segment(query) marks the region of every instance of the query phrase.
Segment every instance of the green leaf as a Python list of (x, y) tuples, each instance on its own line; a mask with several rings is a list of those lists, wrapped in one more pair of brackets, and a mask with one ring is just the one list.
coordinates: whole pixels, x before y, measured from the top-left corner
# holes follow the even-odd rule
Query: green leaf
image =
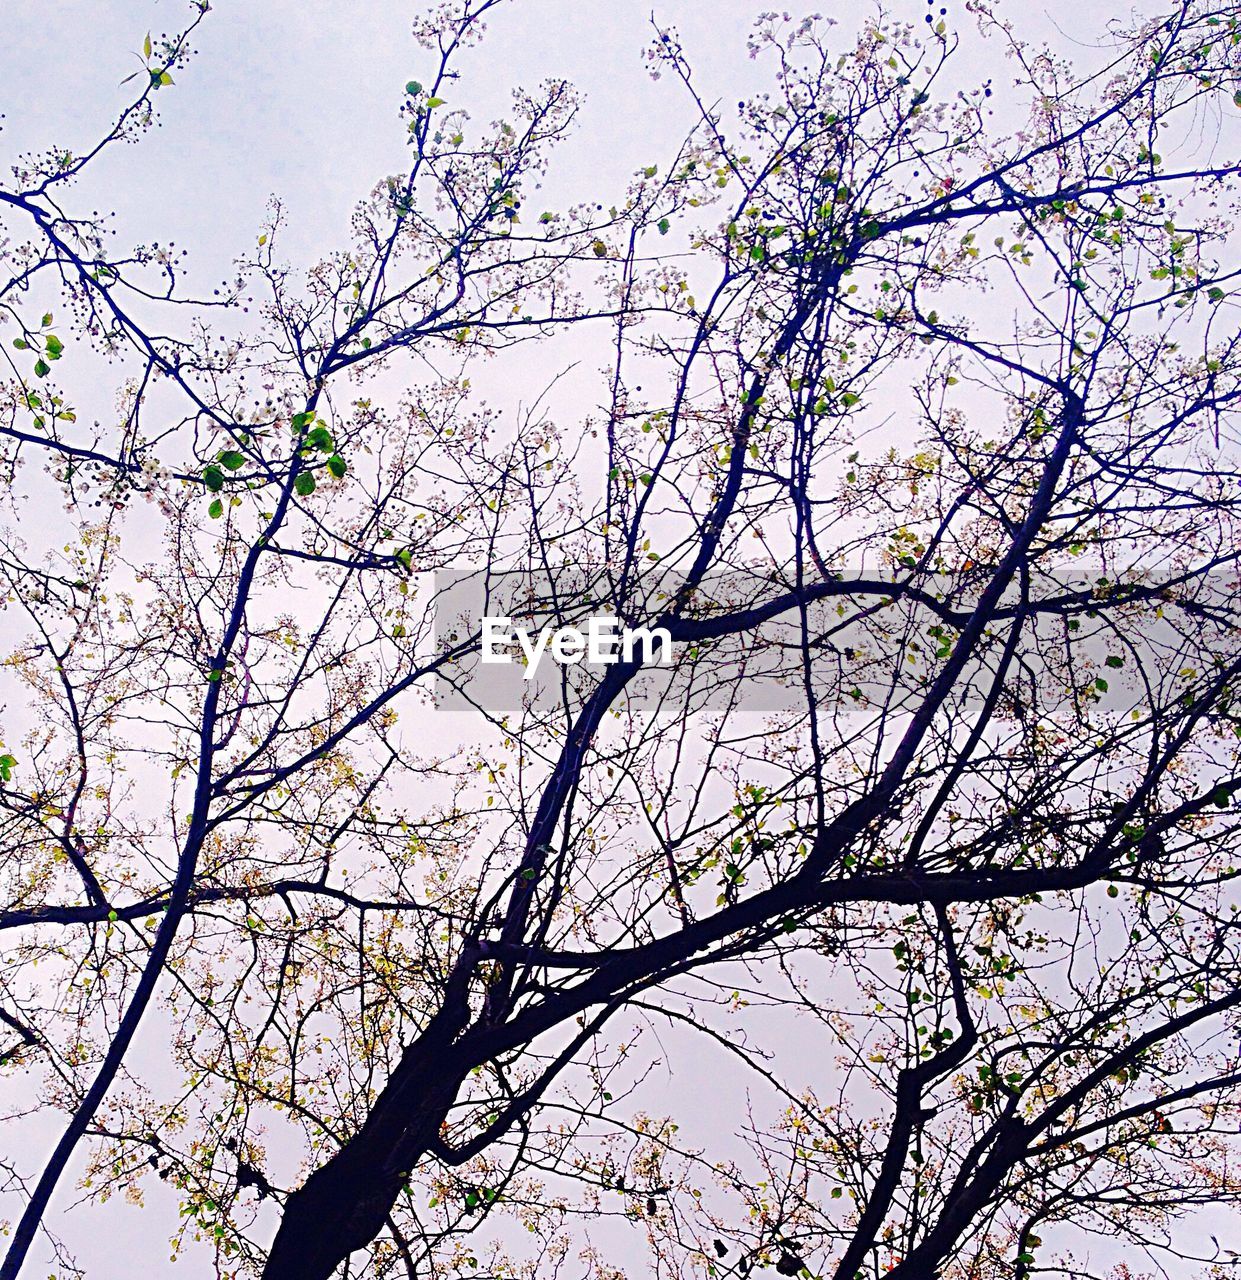
[(14, 340), (12, 345), (19, 350), (24, 350), (28, 349), (29, 345), (23, 338), (18, 338)]
[(1208, 289), (1208, 297), (1211, 302), (1219, 302), (1226, 296), (1224, 290), (1216, 286)]
[(661, 235), (666, 235), (670, 228), (670, 220), (667, 218), (661, 218), (658, 223), (658, 229)]
[(53, 317), (52, 313), (45, 313), (42, 317), (42, 327), (46, 328), (51, 325), (53, 321)]
[(150, 58), (153, 46), (150, 34), (148, 32), (144, 41), (143, 50), (145, 58)]
[(1108, 691), (1108, 683), (1106, 679), (1099, 677), (1094, 682), (1094, 686), (1097, 691), (1101, 693), (1104, 693)]
[(299, 431), (303, 429), (311, 423), (314, 419), (315, 415), (313, 411), (309, 411), (293, 415), (291, 422), (291, 426), (294, 430)]
[(421, 84), (417, 80), (412, 80), (406, 83), (405, 89), (406, 93), (412, 96), (421, 92), (422, 88)]
[(243, 455), (239, 451), (233, 450), (226, 450), (219, 455), (218, 461), (225, 467), (232, 471), (238, 471), (244, 464), (245, 460)]
[(1109, 655), (1105, 660), (1105, 665), (1110, 668), (1117, 669), (1123, 667), (1124, 661), (1123, 657), (1115, 655)]
[(327, 460), (327, 468), (332, 475), (337, 478), (343, 477), (346, 473), (347, 469), (347, 465), (344, 459), (337, 454), (333, 454)]
[(214, 493), (220, 492), (224, 486), (224, 475), (218, 466), (210, 465), (203, 471), (203, 480), (207, 488)]
[(307, 446), (319, 449), (324, 452), (329, 452), (334, 448), (332, 436), (327, 428), (321, 425), (316, 427), (307, 434), (306, 441)]
[(0, 755), (0, 781), (8, 783), (11, 779), (13, 770), (16, 766), (17, 762), (15, 758), (8, 754)]
[(426, 105), (428, 109), (433, 109), (442, 105), (444, 105), (445, 100), (438, 97), (433, 97), (428, 99)]
[(54, 360), (59, 359), (63, 351), (63, 343), (54, 334), (47, 334), (45, 343), (46, 353), (49, 360)]
[(302, 471), (297, 477), (294, 483), (295, 491), (301, 496), (305, 497), (313, 493), (316, 487), (316, 482), (313, 473), (306, 471)]
[(40, 378), (45, 377), (50, 373), (50, 366), (41, 357), (36, 363), (34, 370), (35, 375)]
[(222, 517), (224, 508), (221, 498), (216, 498), (211, 503), (208, 509), (209, 516), (213, 519), (218, 519)]

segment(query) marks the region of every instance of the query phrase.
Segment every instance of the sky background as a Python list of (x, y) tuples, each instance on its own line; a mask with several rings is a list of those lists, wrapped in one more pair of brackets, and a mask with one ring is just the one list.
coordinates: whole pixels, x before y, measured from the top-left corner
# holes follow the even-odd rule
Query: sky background
[[(282, 255), (301, 266), (346, 243), (350, 210), (380, 178), (403, 168), (408, 152), (398, 112), (407, 80), (425, 78), (432, 61), (408, 34), (419, 6), (387, 0), (217, 0), (195, 39), (198, 56), (158, 98), (161, 122), (139, 145), (111, 149), (71, 194), (70, 208), (115, 210), (119, 243), (170, 241), (190, 250), (190, 281), (208, 290), (229, 272), (234, 255), (253, 246), (272, 194), (281, 197), (288, 213)], [(511, 87), (563, 76), (583, 89), (585, 101), (574, 136), (563, 149), (549, 186), (557, 200), (616, 200), (637, 168), (667, 158), (692, 121), (688, 102), (672, 80), (651, 81), (640, 56), (651, 37), (650, 4), (637, 0), (513, 0), (490, 18), (488, 39), (461, 62), (464, 76), (449, 98), (484, 123), (503, 113)], [(80, 152), (101, 135), (133, 89), (119, 83), (136, 68), (144, 35), (178, 29), (188, 6), (163, 0), (4, 0), (0, 58), (0, 164), (54, 144)], [(196, 1280), (211, 1273), (205, 1254), (188, 1253), (175, 1268), (163, 1248), (176, 1218), (176, 1195), (158, 1186), (149, 1193), (147, 1212), (117, 1203), (80, 1210), (60, 1226), (91, 1280), (175, 1276)], [(677, 27), (709, 101), (741, 98), (764, 74), (746, 57), (745, 33), (769, 0), (659, 0), (656, 17)], [(1116, 11), (1093, 0), (1056, 0), (1049, 4), (1001, 4), (1031, 37), (1090, 58), (1080, 27), (1084, 12), (1095, 27)], [(927, 10), (922, 0), (896, 0), (889, 10), (920, 25)], [(743, 1095), (718, 1095), (715, 1118), (737, 1115)], [(841, 47), (862, 6), (842, 6)], [(34, 1173), (39, 1155), (29, 1150), (3, 1152)], [(997, 63), (995, 110), (1006, 110), (1002, 66)], [(50, 1268), (34, 1257), (25, 1274), (43, 1280)], [(78, 1196), (66, 1185), (55, 1202), (61, 1210)], [(949, 20), (965, 17), (960, 4), (952, 4)]]
[[(290, 213), (285, 253), (304, 263), (341, 242), (351, 207), (379, 178), (404, 166), (407, 147), (397, 113), (406, 80), (427, 75), (430, 58), (408, 35), (416, 4), (385, 0), (217, 0), (194, 40), (200, 55), (172, 91), (159, 94), (161, 125), (136, 146), (116, 149), (89, 172), (77, 195), (117, 212), (121, 235), (140, 240), (172, 240), (189, 249), (197, 278), (207, 281), (227, 271), (235, 253), (252, 245), (270, 195), (279, 194)], [(652, 6), (643, 0), (514, 0), (488, 17), (489, 37), (461, 61), (466, 75), (451, 105), (466, 104), (480, 121), (502, 112), (512, 86), (554, 76), (570, 79), (587, 95), (575, 138), (560, 154), (554, 184), (583, 198), (618, 194), (636, 168), (662, 158), (683, 134), (689, 115), (683, 93), (669, 79), (652, 83), (640, 58), (651, 37)], [(0, 49), (0, 155), (6, 158), (54, 143), (81, 150), (132, 92), (118, 83), (137, 67), (144, 33), (176, 30), (188, 6), (168, 0), (4, 0), (4, 42)], [(768, 4), (757, 0), (663, 0), (652, 8), (657, 20), (677, 27), (709, 100), (734, 100), (766, 76), (745, 54), (745, 33)], [(1079, 1), (1005, 5), (1028, 35), (1089, 56)], [(919, 23), (927, 10), (921, 0), (897, 0), (893, 15)], [(839, 5), (842, 47), (864, 5)], [(1115, 7), (1090, 3), (1092, 26), (1116, 12)], [(968, 19), (959, 3), (947, 7), (950, 21)], [(997, 83), (996, 108), (1003, 109), (1002, 84)]]

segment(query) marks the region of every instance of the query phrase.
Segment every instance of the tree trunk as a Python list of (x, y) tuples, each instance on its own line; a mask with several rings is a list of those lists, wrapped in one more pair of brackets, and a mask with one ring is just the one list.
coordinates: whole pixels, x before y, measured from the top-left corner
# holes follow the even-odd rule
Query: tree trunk
[(457, 1025), (432, 1024), (407, 1050), (360, 1130), (288, 1197), (263, 1275), (263, 1280), (328, 1280), (351, 1253), (369, 1245), (382, 1229), (410, 1173), (438, 1137), (444, 1119), (461, 1086), (467, 1069), (450, 1047)]

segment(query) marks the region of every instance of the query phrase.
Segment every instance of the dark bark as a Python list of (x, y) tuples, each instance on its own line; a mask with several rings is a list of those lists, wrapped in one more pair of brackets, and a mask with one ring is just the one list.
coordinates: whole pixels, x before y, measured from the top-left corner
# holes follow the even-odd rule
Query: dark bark
[(265, 1280), (327, 1280), (351, 1253), (370, 1244), (381, 1231), (411, 1171), (438, 1139), (441, 1124), (464, 1078), (459, 1056), (446, 1045), (444, 1029), (432, 1028), (409, 1048), (362, 1128), (288, 1197), (265, 1271)]

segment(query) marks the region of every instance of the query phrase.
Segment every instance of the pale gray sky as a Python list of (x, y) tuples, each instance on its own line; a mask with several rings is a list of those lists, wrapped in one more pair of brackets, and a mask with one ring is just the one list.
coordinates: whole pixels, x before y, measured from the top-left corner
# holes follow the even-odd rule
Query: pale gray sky
[[(271, 193), (287, 201), (291, 224), (285, 250), (303, 262), (340, 243), (351, 206), (378, 178), (405, 163), (404, 132), (396, 117), (405, 81), (426, 73), (429, 57), (408, 35), (416, 4), (386, 0), (217, 0), (195, 43), (201, 55), (172, 91), (160, 95), (162, 125), (138, 146), (119, 149), (93, 170), (75, 199), (118, 211), (123, 231), (135, 239), (173, 239), (192, 250), (194, 265), (206, 280), (227, 270), (235, 252), (250, 247)], [(756, 14), (773, 6), (757, 0), (517, 0), (489, 18), (490, 37), (461, 63), (466, 77), (455, 98), (484, 120), (502, 111), (510, 86), (559, 75), (582, 87), (587, 97), (576, 138), (561, 157), (555, 180), (581, 198), (619, 191), (634, 169), (659, 158), (681, 134), (689, 114), (675, 84), (651, 82), (640, 61), (651, 14), (678, 27), (710, 99), (740, 97), (757, 75), (745, 53), (744, 36)], [(135, 56), (147, 31), (174, 30), (188, 7), (173, 0), (6, 0), (0, 63), (0, 109), (5, 113), (0, 158), (54, 143), (80, 149), (131, 91), (117, 83), (139, 65)], [(1002, 5), (1031, 34), (1071, 47), (1087, 9), (1093, 26), (1118, 11), (1111, 5), (1054, 0), (1043, 5)], [(865, 5), (817, 5), (849, 27)], [(900, 0), (888, 8), (918, 22), (926, 11), (922, 0)]]
[[(160, 94), (161, 125), (137, 146), (113, 149), (70, 197), (71, 207), (116, 210), (120, 242), (172, 240), (191, 251), (191, 280), (206, 287), (228, 271), (235, 254), (252, 246), (271, 194), (281, 196), (290, 215), (283, 254), (303, 266), (346, 241), (350, 207), (381, 177), (406, 163), (405, 134), (396, 114), (405, 81), (426, 75), (430, 58), (407, 34), (417, 5), (389, 0), (217, 0), (196, 41), (200, 54), (172, 88)], [(670, 80), (652, 83), (639, 58), (650, 33), (646, 0), (514, 0), (491, 19), (489, 39), (461, 63), (466, 75), (452, 99), (485, 121), (502, 112), (511, 86), (557, 75), (575, 81), (587, 94), (579, 126), (552, 181), (565, 199), (615, 199), (637, 167), (665, 158), (691, 119), (683, 98)], [(134, 70), (145, 32), (176, 29), (188, 6), (169, 0), (4, 0), (0, 50), (0, 164), (55, 143), (79, 152), (102, 132), (131, 91), (118, 83)], [(191, 1252), (173, 1268), (164, 1244), (176, 1220), (176, 1196), (158, 1186), (149, 1193), (147, 1213), (116, 1203), (80, 1211), (60, 1225), (91, 1280), (120, 1280), (135, 1275), (203, 1280), (211, 1274), (206, 1254)], [(676, 25), (702, 77), (707, 99), (743, 97), (756, 74), (745, 53), (744, 32), (771, 0), (658, 0), (657, 16)], [(1094, 0), (1006, 6), (1029, 34), (1054, 38), (1067, 49), (1087, 10), (1094, 25), (1115, 11)], [(890, 9), (919, 23), (926, 10), (922, 0), (895, 0)], [(719, 1099), (713, 1116), (738, 1112), (742, 1096), (739, 1084), (731, 1100)], [(41, 1280), (50, 1270), (42, 1257), (28, 1267), (28, 1276)], [(31, 1152), (11, 1152), (31, 1174), (37, 1168)], [(845, 26), (861, 6), (838, 6)], [(66, 1187), (56, 1201), (63, 1208), (76, 1198)], [(997, 109), (1003, 108), (1002, 82), (997, 80)]]

